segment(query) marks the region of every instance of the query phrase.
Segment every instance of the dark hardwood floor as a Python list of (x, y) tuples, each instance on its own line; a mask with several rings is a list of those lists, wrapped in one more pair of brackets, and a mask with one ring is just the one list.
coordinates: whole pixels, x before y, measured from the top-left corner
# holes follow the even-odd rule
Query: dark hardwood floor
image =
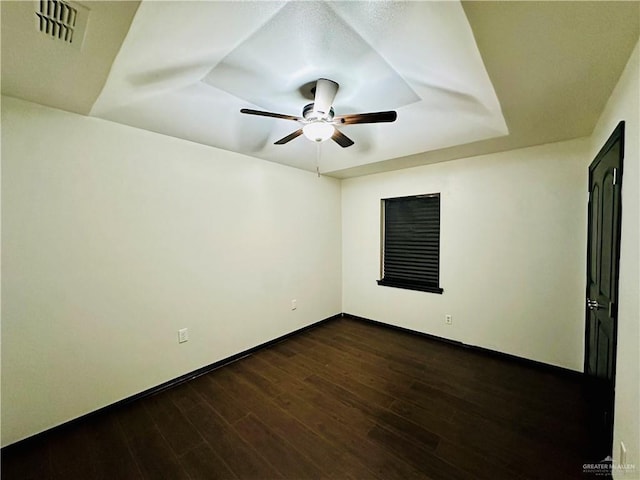
[(2, 450), (2, 479), (267, 479), (276, 478), (299, 479), (331, 478), (342, 479), (565, 479), (580, 478), (587, 448), (586, 407), (579, 380), (411, 334), (344, 318), (327, 322), (182, 385), (86, 419)]

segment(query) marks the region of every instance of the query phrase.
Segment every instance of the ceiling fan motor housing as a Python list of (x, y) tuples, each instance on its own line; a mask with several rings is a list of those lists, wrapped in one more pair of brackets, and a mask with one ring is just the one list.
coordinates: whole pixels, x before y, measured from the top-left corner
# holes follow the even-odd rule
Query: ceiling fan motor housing
[(310, 121), (321, 120), (332, 121), (335, 113), (332, 107), (329, 110), (329, 112), (321, 116), (317, 116), (318, 112), (314, 111), (314, 103), (310, 103), (305, 106), (302, 113), (304, 119)]

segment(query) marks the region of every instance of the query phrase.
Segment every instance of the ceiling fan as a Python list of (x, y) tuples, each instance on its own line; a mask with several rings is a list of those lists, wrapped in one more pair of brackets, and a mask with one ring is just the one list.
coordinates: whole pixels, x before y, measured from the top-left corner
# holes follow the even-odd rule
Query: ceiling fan
[(296, 121), (304, 126), (275, 142), (276, 145), (283, 145), (303, 134), (309, 139), (316, 142), (321, 142), (330, 138), (343, 148), (351, 146), (355, 142), (335, 127), (343, 125), (389, 122), (395, 121), (398, 114), (394, 111), (349, 114), (336, 116), (332, 105), (338, 90), (339, 84), (329, 79), (319, 78), (316, 83), (313, 103), (308, 104), (303, 108), (302, 117), (249, 109), (241, 109), (240, 113)]

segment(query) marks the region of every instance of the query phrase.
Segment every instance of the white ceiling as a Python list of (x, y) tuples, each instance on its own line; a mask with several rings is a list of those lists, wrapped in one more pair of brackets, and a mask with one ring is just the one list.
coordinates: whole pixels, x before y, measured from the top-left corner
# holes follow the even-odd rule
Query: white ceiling
[(2, 93), (8, 95), (310, 170), (316, 170), (316, 145), (302, 136), (281, 147), (272, 142), (299, 128), (297, 122), (239, 114), (240, 108), (261, 109), (300, 116), (302, 107), (311, 100), (310, 88), (318, 77), (330, 78), (341, 84), (333, 106), (338, 114), (396, 109), (397, 122), (340, 127), (356, 144), (344, 149), (329, 140), (320, 146), (320, 171), (341, 178), (589, 135), (638, 37), (640, 13), (639, 2), (307, 2), (226, 2), (208, 1), (80, 2), (90, 10), (83, 50), (70, 49), (34, 29), (34, 1), (2, 2)]

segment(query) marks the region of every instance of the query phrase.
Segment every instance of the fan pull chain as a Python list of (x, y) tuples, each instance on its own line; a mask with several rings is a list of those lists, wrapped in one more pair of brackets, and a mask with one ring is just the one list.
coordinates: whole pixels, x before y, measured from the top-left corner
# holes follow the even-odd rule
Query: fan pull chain
[(319, 163), (320, 158), (320, 154), (321, 142), (317, 142), (317, 146), (316, 163), (316, 169), (318, 178), (320, 178)]

